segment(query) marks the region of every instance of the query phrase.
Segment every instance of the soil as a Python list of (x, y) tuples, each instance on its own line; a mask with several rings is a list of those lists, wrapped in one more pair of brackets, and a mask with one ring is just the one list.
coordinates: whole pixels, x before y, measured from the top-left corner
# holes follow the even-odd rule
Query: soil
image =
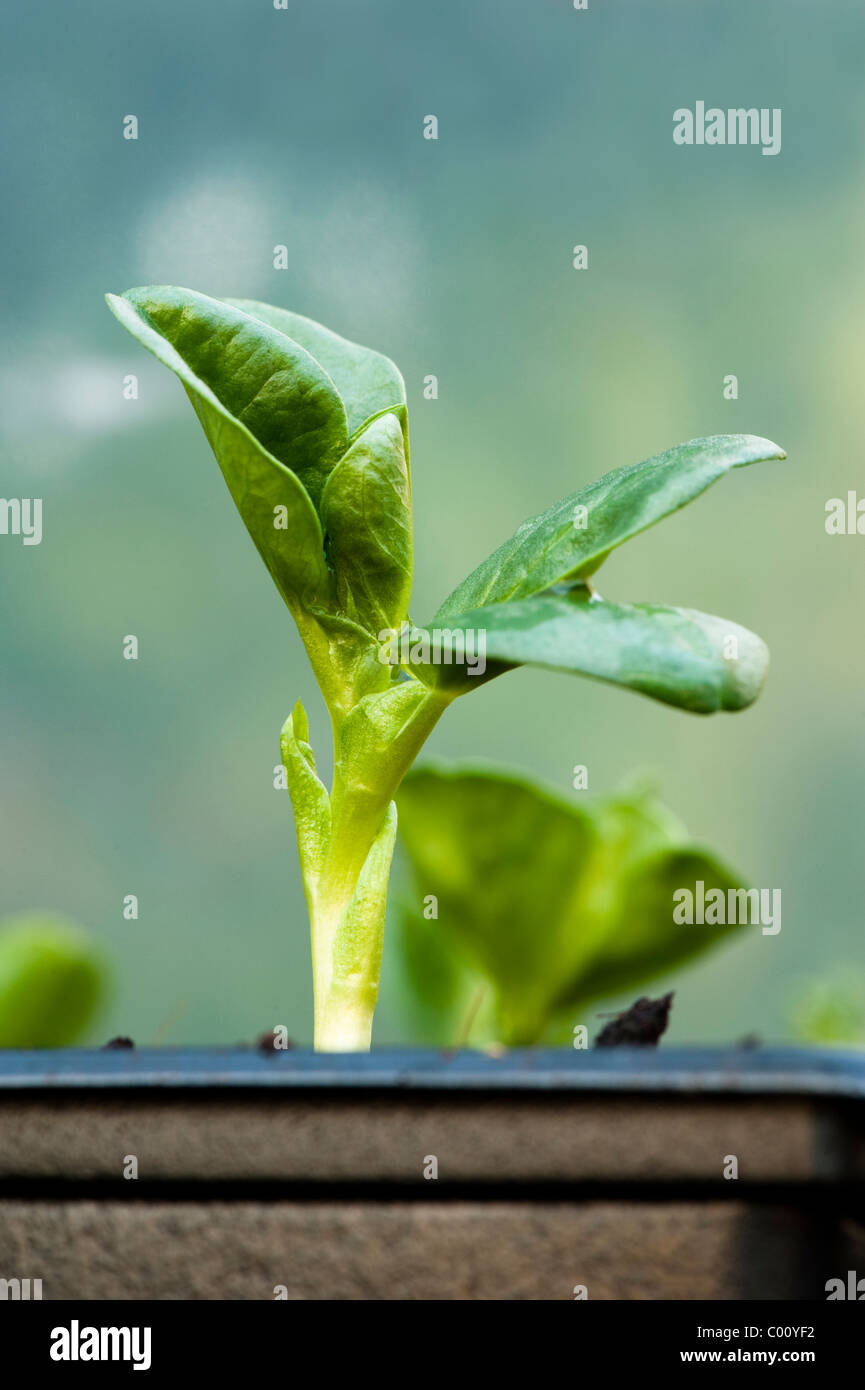
[(277, 1038), (272, 1030), (261, 1035), (257, 1040), (254, 1046), (259, 1051), (265, 1053), (274, 1053), (292, 1049), (294, 1045), (290, 1039), (281, 1041), (277, 1046)]
[(601, 1031), (595, 1041), (594, 1047), (635, 1046), (657, 1046), (660, 1038), (667, 1028), (674, 994), (671, 992), (655, 1000), (642, 996), (627, 1010), (614, 1017)]
[[(614, 1016), (603, 1028), (595, 1040), (594, 1047), (635, 1046), (656, 1046), (668, 1025), (674, 994), (671, 992), (655, 1000), (642, 996), (628, 1009)], [(283, 1041), (278, 1047), (273, 1030), (263, 1033), (253, 1044), (254, 1049), (268, 1055), (294, 1048), (292, 1040)], [(102, 1050), (134, 1049), (135, 1045), (131, 1038), (120, 1035), (104, 1044)], [(740, 1046), (747, 1048), (759, 1046), (759, 1039), (751, 1035), (741, 1041)], [(498, 1045), (482, 1049), (489, 1055), (500, 1056), (506, 1050)], [(454, 1055), (454, 1049), (442, 1049), (442, 1055), (446, 1057)], [(238, 1044), (243, 1049), (248, 1044)]]

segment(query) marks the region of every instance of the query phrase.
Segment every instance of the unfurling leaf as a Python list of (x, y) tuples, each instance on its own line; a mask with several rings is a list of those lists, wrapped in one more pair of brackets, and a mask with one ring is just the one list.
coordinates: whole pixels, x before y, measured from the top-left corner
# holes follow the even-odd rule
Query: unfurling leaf
[[(304, 398), (303, 370), (309, 367), (309, 389), (315, 403), (304, 408), (303, 419), (314, 427), (312, 439), (323, 442), (330, 463), (346, 438), (344, 412), (333, 389), (306, 353), (276, 341), (278, 335), (251, 320), (244, 327), (242, 313), (188, 291), (152, 289), (107, 298), (120, 323), (179, 376), (195, 408), (241, 517), (284, 599), (306, 604), (327, 599), (331, 580), (324, 558), (323, 532), (310, 496), (300, 477), (285, 461), (292, 457), (310, 481), (321, 482), (326, 473), (310, 439), (298, 432), (297, 420), (280, 435), (273, 421), (259, 439), (250, 426), (263, 421), (253, 402), (268, 370), (282, 368), (281, 384), (290, 399), (280, 415), (291, 420), (291, 396)], [(280, 451), (281, 457), (268, 451), (268, 441)]]
[(394, 414), (388, 413), (375, 418), (356, 439), (330, 475), (322, 497), (321, 514), (326, 536), (327, 557), (335, 572), (337, 599), (342, 611), (374, 635), (399, 627), (407, 615), (412, 579), (412, 521), (409, 482), (400, 423)]
[(299, 855), (305, 886), (312, 882), (323, 866), (329, 842), (331, 825), (330, 800), (326, 789), (317, 776), (313, 751), (309, 741), (308, 721), (302, 703), (298, 700), (281, 733), (281, 752), (296, 822)]
[(225, 303), (232, 305), (278, 330), (307, 351), (330, 377), (344, 405), (349, 435), (355, 435), (374, 415), (387, 411), (397, 413), (407, 434), (406, 398), (403, 378), (394, 363), (381, 353), (349, 341), (310, 319), (290, 311), (253, 300), (227, 299)]
[(180, 377), (197, 404), (202, 401), (208, 419), (213, 409), (244, 426), (266, 451), (299, 479), (315, 505), (328, 475), (347, 447), (349, 433), (345, 408), (330, 377), (310, 353), (288, 337), (232, 305), (192, 291), (165, 286), (130, 290), (120, 298), (109, 296), (110, 307), (126, 328)]

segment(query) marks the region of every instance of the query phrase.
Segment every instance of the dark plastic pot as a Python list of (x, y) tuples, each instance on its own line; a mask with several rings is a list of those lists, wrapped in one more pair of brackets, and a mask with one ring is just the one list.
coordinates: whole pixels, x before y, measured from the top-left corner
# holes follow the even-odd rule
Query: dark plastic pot
[(173, 1050), (0, 1053), (0, 1279), (41, 1280), (44, 1299), (573, 1299), (583, 1288), (590, 1299), (825, 1299), (827, 1281), (864, 1268), (865, 1058), (860, 1054), (787, 1049), (684, 1049), (511, 1052), (497, 1059), (474, 1053), (380, 1052), (367, 1056)]

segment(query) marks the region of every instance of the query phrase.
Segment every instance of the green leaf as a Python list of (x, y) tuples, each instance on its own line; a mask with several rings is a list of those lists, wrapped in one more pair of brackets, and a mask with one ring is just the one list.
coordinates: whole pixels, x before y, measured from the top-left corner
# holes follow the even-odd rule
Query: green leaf
[(104, 958), (89, 934), (54, 915), (28, 914), (0, 922), (0, 1048), (41, 1048), (66, 1046), (76, 1041), (90, 1022), (105, 993), (107, 974)]
[[(451, 620), (455, 614), (485, 605), (534, 595), (563, 580), (589, 577), (598, 569), (611, 550), (687, 504), (731, 469), (764, 460), (785, 458), (784, 451), (767, 439), (745, 435), (722, 435), (698, 439), (682, 444), (633, 466), (621, 468), (580, 489), (524, 524), (453, 591), (432, 620), (436, 624)], [(585, 517), (576, 510), (585, 507)]]
[[(125, 328), (179, 376), (195, 408), (241, 516), (284, 599), (308, 604), (328, 598), (331, 580), (324, 556), (323, 531), (306, 486), (286, 462), (293, 459), (310, 487), (320, 486), (347, 441), (343, 410), (328, 380), (304, 350), (291, 348), (280, 335), (235, 310), (186, 290), (135, 290), (122, 297), (106, 296), (110, 307)], [(271, 419), (263, 402), (269, 397), (275, 411)], [(280, 457), (268, 451), (267, 442), (277, 445)], [(257, 438), (251, 426), (256, 425), (265, 438)]]
[[(737, 927), (679, 926), (673, 920), (673, 891), (703, 881), (707, 890), (742, 886), (712, 855), (691, 843), (676, 819), (645, 794), (632, 794), (578, 806), (520, 777), (491, 770), (426, 767), (409, 773), (399, 792), (400, 841), (412, 867), (415, 907), (400, 917), (403, 934), (417, 932), (416, 905), (432, 894), (438, 901), (438, 952), (453, 962), (451, 991), (464, 997), (467, 972), (480, 973), (494, 993), (501, 1039), (532, 1044), (568, 1009), (573, 1022), (588, 1022), (572, 1012), (589, 1001), (639, 984), (726, 939)], [(448, 972), (443, 961), (430, 974), (438, 991)], [(422, 946), (428, 957), (434, 943), (427, 929)]]
[(744, 928), (741, 924), (719, 925), (686, 925), (673, 921), (673, 893), (684, 887), (695, 893), (697, 882), (702, 882), (705, 895), (719, 888), (723, 892), (745, 886), (709, 851), (696, 846), (667, 846), (631, 866), (620, 885), (616, 905), (603, 924), (587, 935), (579, 978), (572, 979), (558, 995), (553, 1008), (576, 1007), (588, 1000), (615, 994), (674, 969), (713, 946), (725, 942)]
[(377, 416), (362, 432), (331, 473), (322, 497), (321, 514), (326, 536), (327, 555), (335, 573), (337, 599), (341, 610), (373, 634), (399, 627), (407, 613), (412, 581), (412, 520), (409, 481), (400, 423), (393, 413)]
[(526, 783), (491, 773), (423, 768), (408, 773), (398, 793), (400, 842), (411, 860), (418, 901), (434, 894), (438, 905), (437, 929), (444, 949), (492, 983), (503, 1008), (519, 998), (521, 1016), (545, 1020), (549, 997), (557, 982), (556, 924), (562, 911), (559, 896), (591, 862), (597, 833), (589, 817), (575, 808), (573, 815), (562, 813), (556, 801)]
[[(394, 412), (394, 407), (404, 407), (406, 402), (404, 381), (396, 365), (383, 354), (349, 341), (310, 319), (282, 308), (252, 300), (226, 298), (225, 303), (235, 306), (284, 334), (305, 349), (325, 370), (333, 382), (344, 404), (350, 436), (356, 434), (371, 417), (384, 411)], [(407, 429), (405, 410), (397, 410), (404, 428)]]
[(403, 1037), (425, 1046), (454, 1046), (467, 1041), (468, 1029), (462, 1025), (468, 1020), (477, 1024), (475, 1002), (490, 994), (482, 979), (459, 951), (459, 943), (443, 932), (431, 906), (426, 903), (411, 875), (398, 858), (396, 880), (390, 890), (388, 912), (388, 949), (385, 955), (382, 987), (384, 998), (391, 1000), (391, 1010), (399, 1020)]
[[(486, 660), (491, 666), (489, 676), (513, 666), (530, 665), (582, 675), (638, 691), (657, 700), (697, 713), (742, 709), (752, 703), (760, 693), (768, 665), (768, 650), (760, 638), (733, 622), (692, 610), (648, 604), (629, 605), (606, 601), (579, 583), (566, 591), (551, 591), (534, 597), (486, 607), (450, 618), (442, 648), (459, 647), (457, 635), (468, 631), (484, 635)], [(438, 665), (427, 668), (426, 679), (461, 681), (460, 694), (480, 682), (454, 666)]]
[(113, 295), (108, 302), (120, 320), (157, 357), (176, 372), (190, 392), (211, 404), (216, 400), (226, 414), (245, 427), (264, 449), (298, 477), (315, 505), (329, 473), (348, 445), (345, 409), (330, 376), (306, 350), (285, 335), (231, 305), (188, 290), (172, 287), (148, 287), (127, 291), (119, 301)]

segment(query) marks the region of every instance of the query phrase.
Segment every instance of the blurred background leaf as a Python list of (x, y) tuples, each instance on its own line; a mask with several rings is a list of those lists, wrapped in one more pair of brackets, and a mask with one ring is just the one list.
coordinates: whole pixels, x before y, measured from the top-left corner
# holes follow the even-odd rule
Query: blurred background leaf
[(865, 1046), (865, 976), (860, 969), (853, 967), (846, 969), (836, 969), (798, 988), (791, 1011), (791, 1026), (794, 1037), (801, 1041), (819, 1044)]
[(600, 802), (576, 805), (507, 771), (424, 766), (409, 773), (398, 795), (400, 841), (412, 874), (398, 895), (400, 953), (409, 990), (418, 997), (416, 1025), (424, 1042), (437, 1009), (443, 1016), (437, 1040), (459, 1041), (452, 1031), (458, 1011), (484, 983), (492, 994), (492, 1005), (473, 1024), (471, 1039), (519, 1044), (539, 1043), (558, 1021), (585, 1022), (585, 1006), (600, 997), (618, 994), (657, 977), (668, 978), (684, 961), (735, 936), (741, 926), (684, 925), (673, 921), (674, 892), (702, 881), (706, 892), (746, 886), (710, 852), (690, 842), (682, 826), (646, 791), (626, 792)]
[(80, 1041), (106, 996), (108, 971), (104, 953), (88, 933), (57, 915), (33, 913), (0, 920), (0, 1048), (36, 1048), (61, 1047)]

